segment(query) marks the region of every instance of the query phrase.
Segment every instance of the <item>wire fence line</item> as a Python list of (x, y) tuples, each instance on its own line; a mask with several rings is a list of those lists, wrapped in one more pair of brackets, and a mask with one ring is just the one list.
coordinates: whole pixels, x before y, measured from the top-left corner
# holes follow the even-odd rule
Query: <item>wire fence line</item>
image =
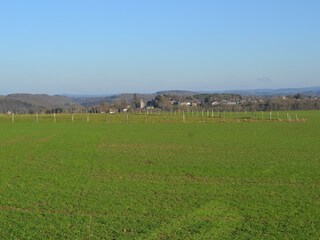
[(0, 122), (9, 122), (13, 123), (26, 122), (33, 122), (37, 123), (46, 122), (51, 122), (55, 123), (60, 122), (95, 122), (118, 123), (208, 123), (231, 122), (276, 122), (274, 121), (283, 122), (305, 122), (307, 119), (295, 112), (227, 112), (199, 111), (191, 112), (178, 111), (174, 112), (164, 112), (142, 113), (121, 113), (107, 114), (103, 113), (73, 114), (20, 114), (12, 115), (4, 114), (0, 115)]

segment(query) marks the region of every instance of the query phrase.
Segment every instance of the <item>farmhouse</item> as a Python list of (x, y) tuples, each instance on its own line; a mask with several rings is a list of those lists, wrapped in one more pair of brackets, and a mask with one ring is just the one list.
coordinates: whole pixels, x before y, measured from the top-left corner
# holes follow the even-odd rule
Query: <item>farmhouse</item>
[(183, 106), (190, 106), (193, 105), (189, 102), (181, 102), (180, 105)]

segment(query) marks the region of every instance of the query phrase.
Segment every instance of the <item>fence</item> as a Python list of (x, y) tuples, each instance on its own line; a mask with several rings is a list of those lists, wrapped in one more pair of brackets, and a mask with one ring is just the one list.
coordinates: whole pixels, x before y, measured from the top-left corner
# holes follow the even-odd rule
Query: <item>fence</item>
[(46, 122), (88, 122), (125, 123), (208, 123), (231, 122), (272, 122), (276, 121), (295, 122), (307, 121), (304, 117), (299, 116), (297, 112), (224, 112), (202, 111), (190, 111), (186, 112), (182, 111), (168, 112), (159, 112), (127, 113), (103, 114), (93, 114), (95, 113), (87, 114), (32, 114), (0, 115), (0, 122), (9, 122), (13, 123), (26, 122), (33, 122), (37, 123)]

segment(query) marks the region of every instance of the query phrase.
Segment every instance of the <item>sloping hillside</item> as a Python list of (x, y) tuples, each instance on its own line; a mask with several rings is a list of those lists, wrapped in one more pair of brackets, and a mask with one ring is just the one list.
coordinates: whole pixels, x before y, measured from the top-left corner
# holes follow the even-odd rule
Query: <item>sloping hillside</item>
[(0, 98), (0, 113), (14, 112), (15, 113), (29, 113), (33, 111), (34, 109), (32, 105), (27, 103), (16, 100), (8, 99), (4, 98)]
[[(91, 106), (98, 105), (103, 102), (112, 103), (119, 101), (124, 101), (128, 103), (132, 102), (134, 95), (134, 93), (123, 93), (121, 94), (108, 96), (92, 97), (84, 97), (86, 96), (80, 97), (70, 97), (73, 101), (77, 103), (87, 107)], [(156, 95), (157, 94), (143, 94), (137, 93), (136, 96), (139, 99), (143, 99), (144, 101), (148, 101), (153, 99)]]
[(0, 98), (0, 112), (5, 113), (9, 111), (16, 113), (21, 113), (44, 112), (48, 112), (57, 110), (61, 111), (68, 110), (76, 108), (80, 108), (80, 105), (74, 102), (70, 99), (64, 96), (52, 96), (44, 94), (11, 94)]
[(30, 104), (34, 106), (44, 107), (49, 108), (62, 107), (69, 106), (73, 104), (73, 101), (68, 98), (64, 96), (60, 96), (56, 95), (57, 96), (52, 96), (45, 94), (11, 94), (7, 96), (6, 95), (6, 99), (12, 100), (19, 101)]

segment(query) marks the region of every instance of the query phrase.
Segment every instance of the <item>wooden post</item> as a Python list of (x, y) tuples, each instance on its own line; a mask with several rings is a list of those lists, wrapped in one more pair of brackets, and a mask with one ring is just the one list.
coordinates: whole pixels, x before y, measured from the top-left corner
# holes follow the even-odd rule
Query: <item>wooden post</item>
[(54, 118), (54, 122), (56, 122), (56, 114), (54, 112), (53, 116)]
[(272, 116), (272, 112), (270, 110), (269, 115), (269, 119), (271, 122)]
[(279, 111), (278, 113), (277, 111), (277, 116), (279, 122), (280, 120)]

